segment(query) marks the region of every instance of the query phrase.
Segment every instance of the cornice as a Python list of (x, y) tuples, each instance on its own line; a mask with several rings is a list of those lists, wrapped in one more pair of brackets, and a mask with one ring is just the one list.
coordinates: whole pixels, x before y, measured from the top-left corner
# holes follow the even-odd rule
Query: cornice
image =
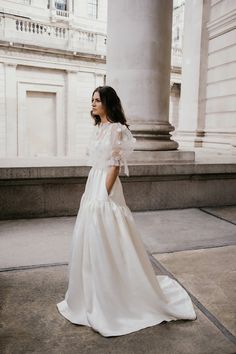
[(75, 60), (79, 60), (102, 63), (106, 64), (106, 56), (97, 54), (85, 53), (78, 52), (60, 49), (49, 48), (41, 47), (36, 45), (24, 44), (13, 42), (15, 43), (10, 43), (7, 41), (1, 41), (0, 39), (0, 49), (4, 49), (9, 51), (10, 52), (18, 53), (21, 52), (27, 53), (31, 53), (34, 55), (39, 55), (44, 57), (44, 59), (46, 54), (48, 59), (51, 56), (58, 61), (61, 57), (64, 61), (66, 59)]
[(212, 39), (230, 31), (236, 29), (236, 9), (233, 9), (235, 10), (229, 12), (218, 18), (216, 20), (210, 21), (207, 23), (207, 27), (209, 35), (209, 39)]
[[(72, 55), (60, 55), (57, 53), (47, 52), (46, 54), (44, 51), (13, 47), (8, 45), (3, 46), (0, 41), (0, 62), (6, 65), (11, 66), (32, 66), (46, 69), (63, 70), (77, 72), (83, 71), (88, 72), (98, 72), (104, 74), (105, 72), (105, 65), (103, 70), (102, 66), (104, 63), (99, 60), (92, 60), (91, 58), (87, 58), (83, 56), (77, 56), (76, 58)], [(98, 63), (100, 64), (98, 69)]]

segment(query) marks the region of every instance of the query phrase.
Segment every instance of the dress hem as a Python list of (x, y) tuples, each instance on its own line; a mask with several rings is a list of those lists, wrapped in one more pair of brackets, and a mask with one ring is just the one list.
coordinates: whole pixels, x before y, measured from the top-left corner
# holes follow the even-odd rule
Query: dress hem
[[(91, 329), (105, 337), (119, 336), (129, 334), (140, 330), (160, 324), (163, 322), (178, 321), (180, 320), (185, 321), (189, 321), (189, 320), (193, 321), (197, 319), (197, 315), (195, 318), (181, 318), (173, 317), (165, 318), (157, 320), (147, 322), (143, 322), (143, 324), (137, 326), (131, 327), (123, 331), (107, 333), (103, 332), (100, 331), (88, 323), (87, 324), (80, 322), (76, 322), (68, 312), (68, 307), (67, 303), (64, 299), (63, 301), (57, 304), (57, 308), (60, 314), (70, 322), (73, 324), (78, 325), (86, 326), (91, 328)], [(62, 305), (62, 304), (67, 306), (63, 310), (61, 309)]]

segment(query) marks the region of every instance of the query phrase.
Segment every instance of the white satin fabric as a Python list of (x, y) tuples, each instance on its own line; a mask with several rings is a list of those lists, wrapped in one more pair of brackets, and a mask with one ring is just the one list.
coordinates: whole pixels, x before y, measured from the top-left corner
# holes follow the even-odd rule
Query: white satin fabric
[(109, 196), (106, 187), (106, 177), (109, 166), (101, 168), (92, 167), (89, 173), (76, 221), (70, 246), (69, 279), (68, 288), (64, 300), (57, 304), (58, 311), (72, 323), (89, 326), (105, 337), (123, 335), (166, 321), (182, 319), (195, 320), (196, 316), (190, 297), (184, 289), (174, 280), (167, 276), (156, 276), (150, 262), (140, 235), (137, 229), (131, 212), (125, 202), (122, 186), (118, 175)]

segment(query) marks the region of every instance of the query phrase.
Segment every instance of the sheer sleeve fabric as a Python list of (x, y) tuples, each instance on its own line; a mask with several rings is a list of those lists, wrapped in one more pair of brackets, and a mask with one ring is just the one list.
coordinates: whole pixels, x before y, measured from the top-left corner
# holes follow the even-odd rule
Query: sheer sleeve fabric
[(128, 162), (127, 161), (132, 152), (133, 152), (136, 140), (133, 136), (129, 129), (124, 125), (120, 123), (113, 123), (111, 128), (110, 141), (110, 145), (111, 151), (110, 158), (108, 162), (109, 166), (120, 166), (124, 165), (124, 171), (127, 176), (129, 176)]
[(88, 146), (86, 150), (87, 160), (87, 165), (97, 168), (101, 169), (106, 168), (109, 166), (124, 166), (124, 171), (127, 176), (129, 176), (129, 173), (127, 160), (132, 152), (133, 152), (136, 140), (133, 136), (129, 129), (124, 125), (118, 122), (119, 123), (111, 123), (107, 125), (99, 127), (99, 126), (94, 127), (94, 129), (90, 137)]

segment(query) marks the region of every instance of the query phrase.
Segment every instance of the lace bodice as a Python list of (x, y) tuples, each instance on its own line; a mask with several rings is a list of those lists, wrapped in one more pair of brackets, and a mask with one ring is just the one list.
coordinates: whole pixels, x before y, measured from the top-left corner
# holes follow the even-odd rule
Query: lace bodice
[(129, 129), (124, 125), (120, 123), (112, 123), (108, 122), (106, 123), (102, 123), (94, 127), (90, 139), (86, 152), (88, 158), (87, 165), (99, 168), (103, 168), (109, 166), (120, 166), (124, 165), (125, 170), (124, 171), (127, 176), (129, 176), (129, 173), (127, 160), (130, 155), (133, 151), (136, 140), (133, 136)]

